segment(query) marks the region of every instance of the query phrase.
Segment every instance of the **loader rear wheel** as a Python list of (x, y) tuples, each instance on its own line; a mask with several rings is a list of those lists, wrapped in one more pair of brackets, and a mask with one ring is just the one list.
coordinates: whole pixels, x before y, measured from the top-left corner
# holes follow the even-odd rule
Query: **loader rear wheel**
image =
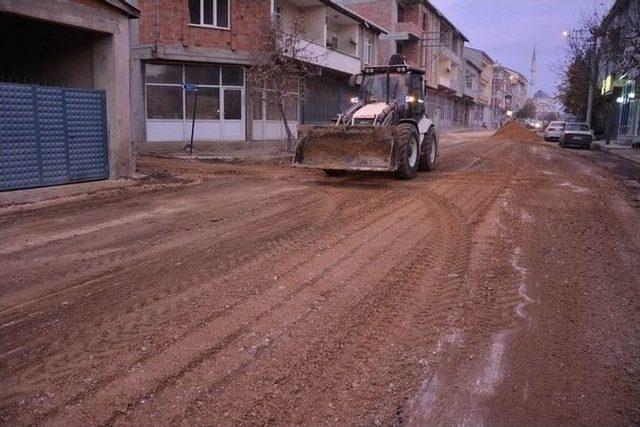
[(325, 169), (323, 170), (326, 176), (331, 177), (340, 177), (346, 175), (346, 171), (342, 170), (329, 169)]
[(403, 123), (396, 127), (395, 137), (396, 139), (396, 160), (397, 168), (393, 176), (399, 179), (408, 179), (416, 177), (420, 155), (419, 150), (419, 133), (413, 124)]
[(432, 127), (427, 133), (425, 137), (425, 140), (421, 147), (419, 163), (418, 168), (419, 171), (433, 171), (436, 167), (437, 160), (438, 154), (438, 145), (435, 131)]

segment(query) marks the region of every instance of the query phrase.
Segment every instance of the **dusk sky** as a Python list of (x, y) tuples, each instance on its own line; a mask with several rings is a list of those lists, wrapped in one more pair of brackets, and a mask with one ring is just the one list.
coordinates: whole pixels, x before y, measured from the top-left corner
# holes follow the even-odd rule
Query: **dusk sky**
[(437, 7), (470, 39), (469, 46), (485, 50), (495, 61), (521, 72), (529, 79), (532, 52), (535, 44), (537, 55), (537, 67), (538, 71), (535, 90), (542, 89), (550, 95), (554, 96), (558, 79), (554, 70), (563, 54), (564, 39), (561, 34), (563, 30), (572, 28), (580, 21), (582, 16), (591, 13), (596, 9), (608, 10), (613, 0), (430, 0)]

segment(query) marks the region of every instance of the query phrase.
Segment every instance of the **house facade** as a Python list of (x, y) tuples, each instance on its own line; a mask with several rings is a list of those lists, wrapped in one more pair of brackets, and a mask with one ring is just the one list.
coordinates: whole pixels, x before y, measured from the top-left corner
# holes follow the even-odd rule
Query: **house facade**
[(527, 79), (521, 73), (496, 63), (493, 68), (492, 91), (492, 106), (493, 120), (494, 126), (503, 122), (511, 115), (515, 113), (524, 107), (527, 97)]
[(476, 114), (476, 110), (479, 105), (480, 91), (481, 68), (468, 58), (465, 58), (465, 78), (463, 92), (463, 98), (466, 102), (466, 118), (465, 122), (466, 126), (482, 126), (481, 118), (477, 121)]
[(339, 0), (339, 2), (388, 30), (390, 34), (380, 37), (380, 58), (384, 64), (394, 52), (403, 55), (410, 64), (425, 70), (425, 80), (427, 99), (427, 114), (436, 121), (441, 129), (469, 125), (470, 115), (469, 98), (464, 96), (464, 89), (466, 82), (466, 63), (464, 57), (464, 43), (469, 40), (436, 8), (429, 1), (377, 0)]
[[(313, 52), (319, 75), (310, 85), (308, 97), (304, 100), (296, 96), (286, 110), (294, 132), (299, 122), (328, 122), (348, 100), (347, 85), (349, 75), (358, 72), (364, 64), (377, 62), (378, 38), (384, 30), (333, 1), (317, 0), (140, 0), (141, 19), (132, 33), (132, 117), (135, 124), (134, 143), (143, 149), (151, 145), (183, 143), (191, 137), (195, 93), (185, 90), (191, 83), (198, 86), (195, 124), (193, 128), (194, 140), (199, 142), (242, 141), (280, 139), (285, 135), (277, 108), (270, 101), (269, 90), (247, 87), (246, 74), (257, 33), (265, 20), (274, 19), (285, 29), (297, 15), (305, 15), (308, 25), (304, 36)], [(293, 95), (299, 88), (291, 87)]]
[(474, 110), (472, 116), (472, 122), (473, 126), (491, 126), (492, 122), (492, 88), (494, 61), (487, 53), (481, 50), (465, 46), (465, 58), (467, 62), (472, 64), (480, 70), (479, 79), (478, 95), (474, 104)]
[[(607, 110), (599, 112), (601, 122), (608, 122), (605, 128), (609, 130), (609, 137), (615, 140), (620, 144), (629, 145), (640, 142), (640, 98), (637, 94), (640, 87), (640, 53), (637, 48), (640, 44), (639, 35), (640, 21), (640, 2), (630, 0), (617, 0), (602, 22), (599, 33), (599, 43), (604, 44), (607, 49), (616, 49), (609, 55), (600, 55), (601, 61), (598, 65), (601, 95), (608, 106)], [(626, 38), (619, 37), (625, 33)]]
[(0, 64), (0, 135), (3, 164), (0, 189), (11, 189), (37, 187), (83, 181), (131, 176), (135, 168), (131, 146), (129, 90), (129, 23), (139, 17), (139, 10), (127, 0), (62, 0), (54, 2), (35, 0), (0, 0), (0, 46), (4, 56)]

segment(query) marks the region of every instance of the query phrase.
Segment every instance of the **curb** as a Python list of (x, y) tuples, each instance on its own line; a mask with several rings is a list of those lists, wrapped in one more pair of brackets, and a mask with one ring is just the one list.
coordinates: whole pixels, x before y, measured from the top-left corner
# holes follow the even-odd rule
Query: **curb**
[(626, 155), (625, 151), (630, 150), (637, 151), (630, 146), (607, 145), (602, 141), (594, 141), (592, 144), (592, 148), (606, 153), (614, 155), (618, 157), (634, 163), (640, 165), (640, 150), (638, 153), (638, 158), (633, 157)]

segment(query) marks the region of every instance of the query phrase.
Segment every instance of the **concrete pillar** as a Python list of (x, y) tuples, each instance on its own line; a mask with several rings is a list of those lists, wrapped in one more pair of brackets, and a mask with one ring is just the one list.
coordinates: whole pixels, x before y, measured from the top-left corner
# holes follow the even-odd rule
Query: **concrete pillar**
[(140, 143), (146, 142), (146, 121), (144, 75), (144, 63), (138, 58), (132, 60), (130, 68), (131, 74), (130, 86), (131, 90), (130, 94), (131, 108), (131, 133), (132, 149), (136, 152)]
[(117, 25), (113, 34), (99, 38), (95, 43), (93, 55), (94, 63), (94, 88), (106, 91), (106, 98), (109, 148), (110, 178), (130, 177), (135, 168), (132, 152), (130, 119), (131, 115), (130, 103), (129, 48), (129, 20), (124, 16), (117, 20)]

